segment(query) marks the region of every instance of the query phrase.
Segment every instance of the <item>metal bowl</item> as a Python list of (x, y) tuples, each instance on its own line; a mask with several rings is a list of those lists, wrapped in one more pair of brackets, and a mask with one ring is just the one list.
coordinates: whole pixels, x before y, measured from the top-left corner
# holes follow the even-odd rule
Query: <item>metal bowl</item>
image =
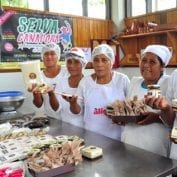
[(22, 95), (24, 95), (23, 92), (17, 91), (9, 91), (5, 92), (0, 92), (0, 112), (6, 112), (15, 111), (21, 106), (24, 101), (25, 97)]

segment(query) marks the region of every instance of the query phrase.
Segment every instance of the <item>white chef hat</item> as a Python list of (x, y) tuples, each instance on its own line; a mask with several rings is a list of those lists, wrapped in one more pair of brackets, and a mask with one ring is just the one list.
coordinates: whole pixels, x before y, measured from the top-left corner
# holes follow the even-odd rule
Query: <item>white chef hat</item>
[(83, 50), (77, 47), (73, 47), (73, 49), (72, 47), (68, 53), (66, 53), (65, 58), (66, 63), (68, 59), (75, 59), (80, 61), (83, 67), (85, 67), (87, 63), (87, 61), (84, 53)]
[(60, 60), (60, 56), (61, 52), (60, 47), (55, 43), (49, 43), (45, 44), (42, 48), (41, 55), (41, 57), (43, 61), (44, 54), (47, 52), (53, 51), (57, 54), (58, 60)]
[(150, 52), (156, 55), (161, 59), (162, 63), (166, 66), (169, 62), (172, 56), (172, 53), (168, 47), (163, 45), (148, 45), (144, 50), (142, 53), (142, 56), (140, 57), (144, 57), (144, 55), (148, 52)]
[(93, 49), (92, 53), (92, 57), (91, 60), (93, 61), (94, 58), (98, 55), (103, 54), (110, 60), (112, 65), (114, 64), (115, 58), (114, 51), (113, 50), (109, 45), (105, 44), (101, 44), (97, 46)]

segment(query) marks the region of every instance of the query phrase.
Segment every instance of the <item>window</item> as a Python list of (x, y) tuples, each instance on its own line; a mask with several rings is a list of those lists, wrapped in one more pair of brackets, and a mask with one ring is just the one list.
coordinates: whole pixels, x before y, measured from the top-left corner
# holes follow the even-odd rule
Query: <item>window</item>
[(40, 10), (44, 10), (44, 1), (42, 0), (27, 0), (27, 4), (29, 9)]
[(49, 0), (49, 8), (50, 12), (64, 13), (65, 14), (80, 15), (81, 17), (82, 13), (82, 0)]
[(11, 6), (16, 7), (27, 8), (27, 0), (0, 0), (1, 1), (1, 5), (4, 6)]
[[(126, 14), (127, 18), (129, 16), (134, 16), (143, 15), (150, 12), (154, 12), (158, 11), (163, 10), (174, 8), (176, 8), (177, 6), (177, 0), (126, 0)], [(138, 3), (138, 7), (137, 5)]]
[(105, 0), (88, 0), (88, 17), (98, 18), (105, 19), (106, 17), (106, 9)]
[(41, 11), (45, 10), (49, 10), (51, 12), (61, 13), (65, 14), (81, 16), (85, 15), (86, 16), (94, 18), (107, 19), (105, 18), (110, 19), (110, 17), (111, 11), (110, 13), (111, 0), (0, 0), (0, 5), (5, 6), (18, 7), (23, 8), (27, 8), (37, 10), (41, 10)]
[(158, 0), (154, 1), (154, 0), (152, 2), (152, 10), (153, 12), (156, 11), (168, 9), (177, 7), (176, 6), (176, 0)]
[(132, 16), (134, 16), (141, 15), (146, 13), (146, 0), (132, 0)]

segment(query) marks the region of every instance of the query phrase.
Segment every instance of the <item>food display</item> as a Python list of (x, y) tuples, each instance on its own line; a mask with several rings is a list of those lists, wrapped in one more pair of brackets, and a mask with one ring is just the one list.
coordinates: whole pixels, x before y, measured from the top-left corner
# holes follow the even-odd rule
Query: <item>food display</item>
[[(47, 134), (49, 127), (39, 128), (34, 127), (30, 128), (31, 123), (35, 122), (44, 124), (48, 125), (50, 122), (48, 117), (35, 117), (31, 115), (21, 118), (15, 118), (5, 123), (0, 124), (0, 166), (5, 164), (9, 164), (23, 160), (25, 166), (25, 170), (29, 173), (30, 170), (32, 176), (39, 177), (47, 177), (54, 176), (72, 171), (74, 170), (75, 165), (79, 164), (82, 160), (81, 148), (83, 148), (84, 144), (84, 139), (74, 135), (73, 136), (63, 135), (54, 136)], [(25, 175), (24, 171), (20, 168), (3, 167), (0, 170), (0, 176), (6, 177), (6, 173), (9, 173), (8, 177), (24, 177)], [(8, 172), (12, 172), (12, 175)]]
[(16, 137), (2, 141), (0, 143), (0, 164), (6, 163), (8, 162), (12, 162), (18, 160), (22, 160), (26, 158), (28, 154), (31, 150), (33, 146), (38, 146), (36, 145), (51, 143), (56, 142), (56, 138), (55, 140), (52, 136), (45, 134), (47, 135), (36, 135), (38, 134), (31, 136), (25, 135), (27, 136)]
[(28, 155), (27, 160), (28, 167), (30, 170), (35, 176), (42, 177), (46, 176), (46, 177), (58, 175), (59, 174), (68, 172), (74, 170), (74, 168), (73, 167), (82, 161), (81, 149), (83, 144), (83, 139), (79, 138), (80, 137), (74, 136), (61, 135), (56, 137), (55, 138), (56, 142), (49, 142), (44, 144), (44, 143), (37, 146), (33, 146), (32, 150), (30, 151)]
[(117, 100), (112, 103), (106, 107), (106, 113), (108, 116), (109, 117), (115, 121), (128, 122), (135, 122), (139, 121), (143, 118), (142, 114), (147, 113), (147, 108), (146, 103), (145, 105), (143, 98), (142, 100), (138, 100), (138, 97), (135, 96), (133, 99), (134, 100), (129, 99), (123, 101)]
[(25, 115), (25, 116), (17, 118), (9, 119), (8, 122), (11, 126), (12, 127), (20, 128), (27, 127), (31, 129), (36, 128), (43, 128), (47, 127), (50, 123), (50, 118), (44, 116), (42, 117), (35, 117), (31, 115)]
[(4, 132), (0, 134), (0, 141), (2, 141), (10, 139), (14, 139), (25, 136), (35, 136), (42, 135), (46, 134), (49, 130), (49, 127), (43, 128), (41, 128), (31, 129), (27, 127), (28, 128), (11, 128), (10, 130), (8, 129), (1, 132)]

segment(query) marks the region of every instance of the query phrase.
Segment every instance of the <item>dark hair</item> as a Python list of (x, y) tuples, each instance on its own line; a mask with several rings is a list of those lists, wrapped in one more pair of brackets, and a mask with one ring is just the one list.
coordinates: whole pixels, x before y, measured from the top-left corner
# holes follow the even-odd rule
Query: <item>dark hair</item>
[(157, 58), (159, 61), (161, 66), (164, 67), (165, 65), (162, 60), (158, 55)]
[[(157, 58), (159, 60), (161, 67), (164, 67), (165, 65), (162, 60), (158, 55)], [(160, 74), (160, 78), (164, 73), (163, 69)]]

